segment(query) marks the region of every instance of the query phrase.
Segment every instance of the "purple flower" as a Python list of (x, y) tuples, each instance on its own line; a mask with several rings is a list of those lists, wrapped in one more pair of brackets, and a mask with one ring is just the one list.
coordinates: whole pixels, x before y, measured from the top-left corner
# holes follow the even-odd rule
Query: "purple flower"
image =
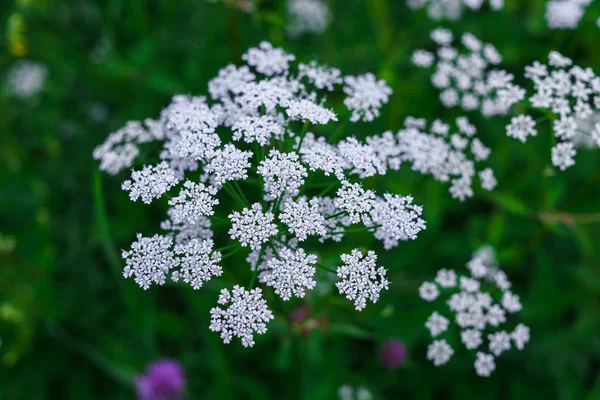
[(403, 365), (405, 361), (407, 352), (406, 347), (404, 343), (398, 340), (394, 339), (387, 339), (383, 344), (380, 351), (380, 360), (383, 365), (387, 368), (397, 368)]
[(178, 400), (182, 398), (184, 394), (185, 378), (183, 369), (177, 361), (170, 359), (160, 359), (147, 366), (145, 374), (137, 376), (135, 382), (139, 400)]

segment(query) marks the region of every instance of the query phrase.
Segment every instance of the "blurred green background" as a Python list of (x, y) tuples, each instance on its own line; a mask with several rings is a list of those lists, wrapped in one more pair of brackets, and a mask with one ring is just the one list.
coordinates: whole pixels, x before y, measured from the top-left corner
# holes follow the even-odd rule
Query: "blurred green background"
[[(395, 91), (381, 118), (350, 133), (360, 136), (400, 129), (405, 116), (450, 120), (462, 113), (442, 107), (425, 71), (409, 65), (412, 50), (432, 47), (427, 34), (437, 26), (451, 27), (456, 35), (467, 31), (496, 46), (505, 57), (504, 65), (523, 86), (522, 68), (536, 60), (545, 61), (548, 51), (559, 48), (579, 65), (600, 70), (600, 29), (594, 24), (600, 13), (598, 1), (590, 6), (577, 31), (549, 31), (544, 21), (544, 0), (507, 0), (504, 12), (468, 12), (456, 23), (430, 21), (424, 11), (413, 12), (400, 0), (330, 0), (332, 22), (324, 34), (287, 37), (285, 1), (260, 1), (253, 14), (239, 9), (234, 2), (209, 2), (201, 0), (16, 0), (0, 4), (1, 37), (0, 72), (2, 79), (19, 58), (43, 63), (48, 68), (47, 81), (36, 99), (21, 100), (2, 91), (0, 107), (0, 399), (135, 399), (131, 378), (155, 358), (169, 356), (181, 361), (188, 377), (188, 399), (334, 399), (341, 384), (364, 385), (379, 399), (600, 399), (600, 178), (598, 151), (580, 149), (576, 166), (562, 173), (549, 168), (551, 139), (548, 125), (525, 145), (504, 135), (509, 116), (487, 119), (470, 113), (484, 143), (493, 149), (491, 164), (500, 183), (495, 191), (461, 203), (450, 198), (446, 185), (404, 169), (373, 184), (400, 193), (411, 193), (423, 207), (428, 226), (416, 241), (406, 242), (390, 253), (377, 250), (393, 284), (378, 303), (357, 314), (339, 295), (282, 304), (270, 292), (266, 298), (278, 314), (267, 335), (259, 336), (255, 348), (245, 349), (237, 342), (226, 345), (207, 328), (219, 288), (232, 284), (216, 279), (196, 293), (190, 287), (172, 284), (145, 292), (121, 275), (120, 249), (129, 247), (137, 232), (156, 233), (165, 209), (132, 203), (119, 187), (127, 172), (114, 177), (99, 173), (91, 150), (127, 121), (157, 116), (173, 94), (205, 94), (207, 82), (225, 65), (238, 62), (244, 50), (266, 39), (296, 55), (299, 61), (314, 60), (337, 67), (347, 74), (372, 72), (385, 79)], [(493, 245), (524, 306), (520, 319), (531, 328), (532, 340), (522, 353), (514, 350), (497, 359), (497, 371), (487, 380), (474, 375), (472, 355), (460, 349), (446, 367), (435, 368), (424, 358), (429, 338), (423, 325), (432, 308), (418, 298), (417, 287), (443, 267), (462, 271), (472, 252), (485, 243)], [(408, 345), (408, 362), (398, 370), (385, 370), (378, 361), (379, 346), (388, 337), (398, 338)], [(293, 326), (289, 318), (290, 310), (308, 303), (313, 328)], [(228, 264), (243, 281), (249, 272), (240, 257)], [(371, 238), (356, 236), (353, 245), (369, 246)]]

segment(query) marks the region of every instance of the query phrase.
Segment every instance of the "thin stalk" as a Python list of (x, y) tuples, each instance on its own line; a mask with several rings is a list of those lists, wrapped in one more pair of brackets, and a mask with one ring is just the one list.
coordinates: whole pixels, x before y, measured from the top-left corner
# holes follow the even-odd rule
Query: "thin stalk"
[(300, 150), (304, 139), (308, 130), (309, 125), (309, 121), (306, 121), (304, 125), (301, 133), (299, 142), (296, 150), (294, 151), (298, 154)]
[(239, 194), (244, 202), (245, 202), (249, 207), (250, 203), (247, 199), (244, 193), (239, 185), (237, 181), (233, 181), (234, 189), (237, 189), (238, 194)]
[(343, 215), (347, 214), (347, 211), (342, 211), (335, 214), (329, 216), (325, 218), (325, 220), (329, 220)]
[(332, 232), (327, 232), (328, 235), (334, 235), (351, 233), (356, 232), (369, 231), (372, 229), (376, 229), (382, 226), (380, 225), (373, 225), (375, 226), (365, 227), (359, 228), (346, 230), (342, 231)]
[(246, 205), (242, 199), (230, 188), (228, 184), (224, 184), (223, 187), (233, 199), (237, 202), (244, 208), (246, 207)]
[(336, 271), (319, 263), (316, 263), (315, 265), (320, 268), (331, 273), (336, 274)]
[(317, 197), (320, 197), (326, 194), (332, 189), (339, 184), (337, 183), (339, 182), (333, 182), (326, 188), (317, 195)]
[(258, 265), (259, 265), (267, 245), (263, 244), (260, 251), (256, 262), (254, 266), (254, 269), (252, 277), (250, 282), (248, 286), (248, 290), (252, 290), (255, 281), (258, 274)]
[(221, 258), (221, 260), (223, 260), (232, 256), (242, 250), (242, 249), (241, 245), (240, 247), (233, 250), (225, 255), (224, 254)]

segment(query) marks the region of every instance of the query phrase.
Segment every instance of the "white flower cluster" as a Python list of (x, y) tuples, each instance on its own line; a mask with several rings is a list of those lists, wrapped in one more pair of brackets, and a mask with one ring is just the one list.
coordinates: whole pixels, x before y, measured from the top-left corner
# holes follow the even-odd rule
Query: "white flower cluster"
[[(412, 169), (423, 174), (430, 174), (437, 180), (443, 182), (450, 181), (451, 185), (449, 190), (452, 196), (462, 201), (473, 196), (472, 184), (476, 171), (476, 163), (483, 162), (489, 158), (491, 151), (476, 136), (477, 130), (466, 117), (457, 117), (455, 133), (451, 133), (450, 125), (437, 120), (428, 128), (425, 120), (408, 117), (405, 122), (405, 128), (399, 131), (397, 135), (398, 147), (397, 156), (401, 162), (410, 162)], [(478, 175), (482, 189), (493, 190), (497, 184), (492, 169), (488, 167), (479, 171)]]
[[(594, 114), (600, 112), (600, 78), (589, 68), (582, 68), (573, 64), (572, 60), (554, 51), (549, 54), (549, 61), (548, 65), (537, 62), (525, 68), (525, 76), (533, 82), (535, 93), (529, 99), (532, 107), (539, 110), (546, 115), (551, 114), (553, 122), (553, 132), (555, 137), (559, 142), (551, 150), (551, 156), (552, 164), (560, 170), (564, 170), (574, 165), (576, 152), (575, 145), (581, 135), (589, 137), (588, 143), (600, 147), (600, 125), (587, 123), (593, 120)], [(531, 116), (521, 115), (512, 119), (511, 124), (507, 126), (507, 135), (525, 142), (528, 136), (534, 136), (538, 133), (535, 128), (536, 123)], [(591, 131), (586, 130), (589, 125), (593, 125)]]
[[(483, 350), (482, 346), (487, 337), (489, 354), (478, 351), (474, 365), (476, 372), (479, 376), (488, 377), (495, 369), (494, 357), (497, 357), (514, 346), (521, 351), (530, 338), (530, 330), (526, 325), (518, 324), (511, 332), (503, 331), (492, 331), (507, 322), (508, 314), (515, 314), (523, 309), (518, 296), (510, 291), (511, 285), (506, 276), (497, 266), (494, 250), (490, 247), (484, 247), (475, 253), (467, 265), (471, 276), (459, 276), (452, 270), (443, 269), (439, 270), (434, 282), (424, 282), (419, 289), (420, 297), (428, 302), (434, 302), (442, 296), (447, 298), (446, 303), (449, 309), (447, 316), (442, 315), (441, 309), (434, 311), (425, 324), (432, 337), (437, 339), (428, 347), (427, 358), (437, 366), (447, 363), (455, 352), (445, 339), (439, 337), (448, 331), (452, 319), (460, 328), (461, 341), (467, 350)], [(493, 299), (497, 292), (501, 293), (500, 297)]]
[[(350, 121), (373, 121), (391, 94), (391, 88), (371, 74), (344, 77), (339, 70), (311, 62), (295, 66), (295, 57), (265, 41), (243, 55), (244, 66), (226, 66), (208, 85), (209, 97), (177, 95), (161, 113), (159, 119), (128, 123), (126, 127), (112, 134), (93, 152), (102, 169), (112, 174), (132, 166), (144, 143), (159, 142), (163, 144), (158, 163), (135, 170), (122, 186), (133, 201), (151, 202), (165, 195), (168, 199), (168, 218), (160, 225), (167, 233), (147, 238), (141, 236), (123, 256), (127, 264), (124, 274), (146, 289), (152, 284), (163, 285), (169, 275), (174, 281), (183, 281), (197, 289), (213, 277), (222, 274), (221, 262), (234, 253), (248, 248), (251, 278), (248, 291), (238, 287), (222, 293), (219, 303), (230, 307), (212, 309), (211, 330), (220, 331), (224, 342), (238, 336), (246, 347), (253, 345), (253, 333), (263, 333), (270, 316), (260, 290), (252, 289), (255, 282), (271, 287), (284, 300), (302, 296), (316, 286), (316, 268), (333, 271), (317, 262), (318, 250), (298, 248), (299, 242), (310, 247), (326, 241), (338, 242), (351, 232), (358, 231), (373, 235), (388, 250), (403, 241), (412, 240), (425, 228), (421, 206), (414, 204), (412, 197), (363, 189), (362, 180), (400, 167), (398, 140), (390, 133), (372, 136), (363, 141), (353, 137), (343, 137), (337, 142), (327, 138), (333, 135), (316, 136), (309, 127), (329, 133), (339, 116), (332, 105), (326, 105), (326, 97), (338, 98), (348, 108)], [(386, 269), (375, 265), (377, 257), (372, 250), (364, 256), (356, 250), (342, 256), (343, 266), (338, 268), (338, 288), (359, 310), (378, 299), (380, 291), (387, 288)], [(226, 237), (232, 241), (218, 248), (214, 243)]]
[(484, 116), (507, 115), (512, 105), (524, 99), (525, 91), (513, 83), (514, 76), (504, 70), (492, 68), (502, 62), (502, 57), (493, 45), (483, 43), (471, 33), (462, 34), (461, 42), (467, 52), (462, 53), (456, 48), (452, 46), (453, 34), (447, 29), (437, 29), (432, 32), (431, 37), (438, 45), (438, 49), (433, 53), (423, 50), (417, 50), (413, 55), (413, 62), (417, 67), (428, 68), (435, 63), (435, 71), (431, 79), (433, 85), (441, 91), (440, 99), (444, 106), (448, 108), (459, 106), (466, 111), (479, 110)]
[[(137, 241), (132, 244), (130, 251), (122, 251), (122, 257), (127, 261), (123, 274), (127, 279), (133, 275), (136, 283), (146, 290), (153, 284), (163, 285), (166, 281), (166, 277), (172, 272), (172, 280), (177, 281), (181, 278), (184, 282), (188, 283), (195, 289), (199, 289), (203, 283), (209, 280), (214, 276), (220, 276), (222, 271), (218, 263), (221, 258), (221, 253), (213, 250), (214, 242), (210, 239), (203, 240), (195, 238), (173, 248), (173, 238), (169, 236), (155, 235), (149, 239), (138, 234)], [(179, 267), (179, 270), (171, 271)]]
[[(106, 141), (95, 149), (93, 153), (93, 158), (100, 161), (100, 169), (110, 174), (114, 175), (123, 169), (131, 167), (135, 158), (140, 154), (138, 145), (160, 139), (160, 137), (154, 137), (152, 129), (146, 129), (139, 121), (130, 121), (122, 128), (110, 134)], [(147, 120), (146, 125), (148, 128), (152, 126), (153, 121)]]
[(37, 95), (42, 89), (44, 85), (48, 71), (46, 66), (37, 62), (27, 61), (19, 61), (9, 69), (6, 79), (6, 87), (8, 92), (14, 96), (23, 99), (31, 98)]
[(295, 251), (288, 248), (283, 248), (278, 254), (268, 262), (266, 271), (261, 274), (260, 280), (265, 284), (274, 288), (276, 293), (285, 301), (289, 300), (293, 295), (302, 299), (305, 295), (305, 291), (313, 289), (316, 285), (314, 278), (316, 270), (313, 266), (317, 261), (316, 255), (308, 254), (308, 256), (302, 248)]
[(374, 251), (369, 251), (364, 257), (359, 249), (355, 249), (349, 254), (342, 254), (341, 258), (343, 265), (337, 268), (337, 275), (341, 280), (336, 285), (340, 293), (345, 295), (350, 300), (354, 302), (356, 310), (360, 311), (365, 308), (368, 300), (376, 303), (379, 299), (381, 290), (388, 289), (389, 282), (386, 277), (386, 268), (376, 266), (377, 257)]
[(298, 36), (304, 33), (321, 34), (325, 31), (331, 19), (329, 9), (323, 0), (287, 0), (288, 17), (289, 19), (286, 29), (289, 35), (294, 36)]
[(481, 9), (485, 3), (488, 3), (490, 8), (493, 10), (500, 10), (504, 8), (504, 0), (421, 0), (407, 0), (407, 4), (409, 8), (416, 9), (427, 7), (427, 12), (430, 18), (436, 20), (446, 19), (453, 20), (457, 20), (461, 18), (464, 7), (477, 11)]
[(576, 29), (585, 12), (586, 8), (593, 0), (549, 0), (546, 4), (546, 11), (545, 16), (547, 24), (550, 29)]
[(228, 305), (225, 309), (218, 307), (211, 308), (211, 323), (209, 329), (214, 332), (220, 332), (222, 340), (226, 343), (230, 343), (233, 337), (240, 338), (244, 347), (252, 347), (254, 344), (254, 333), (263, 334), (267, 331), (266, 325), (270, 320), (274, 318), (272, 313), (268, 308), (266, 302), (262, 296), (262, 292), (260, 288), (256, 288), (249, 291), (241, 287), (236, 285), (230, 293), (227, 289), (222, 289), (218, 299), (218, 304), (225, 306)]

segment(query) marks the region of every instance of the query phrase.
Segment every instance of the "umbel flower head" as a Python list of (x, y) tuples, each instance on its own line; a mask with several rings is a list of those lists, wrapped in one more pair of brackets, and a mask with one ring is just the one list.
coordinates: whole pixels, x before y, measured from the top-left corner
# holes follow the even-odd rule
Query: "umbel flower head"
[(407, 0), (408, 7), (414, 9), (427, 7), (427, 12), (430, 18), (436, 20), (446, 19), (453, 20), (457, 20), (461, 18), (463, 11), (465, 7), (478, 12), (487, 2), (491, 10), (499, 10), (504, 8), (504, 0), (422, 0)]
[[(232, 254), (246, 251), (248, 287), (236, 286), (232, 291), (225, 289), (219, 298), (220, 307), (213, 308), (210, 329), (219, 333), (227, 344), (236, 336), (245, 347), (254, 345), (254, 334), (266, 332), (267, 324), (273, 317), (257, 284), (269, 287), (284, 300), (304, 296), (317, 285), (319, 279), (332, 273), (337, 275), (339, 292), (350, 300), (358, 311), (379, 299), (380, 292), (388, 287), (385, 268), (376, 264), (377, 256), (374, 250), (339, 252), (342, 265), (338, 269), (318, 263), (322, 247), (327, 246), (330, 254), (350, 234), (368, 234), (380, 241), (385, 249), (396, 247), (403, 241), (414, 240), (425, 227), (421, 208), (410, 195), (376, 192), (363, 186), (366, 179), (397, 170), (404, 161), (416, 162), (408, 153), (408, 139), (388, 133), (370, 136), (363, 140), (350, 136), (334, 140), (332, 134), (341, 118), (337, 108), (347, 108), (345, 120), (370, 122), (378, 116), (392, 92), (385, 82), (372, 75), (343, 76), (339, 70), (312, 62), (295, 64), (295, 56), (265, 42), (243, 54), (244, 66), (226, 66), (208, 85), (209, 97), (177, 95), (155, 121), (131, 122), (111, 136), (93, 152), (102, 169), (112, 174), (131, 167), (147, 142), (160, 142), (162, 146), (157, 163), (134, 169), (122, 187), (133, 201), (167, 204), (167, 219), (159, 226), (165, 231), (145, 237), (141, 235), (123, 255), (126, 262), (124, 277), (132, 277), (144, 289), (164, 284), (169, 277), (198, 289), (238, 263), (223, 264)], [(474, 170), (469, 162), (449, 150), (447, 173), (473, 177)], [(487, 158), (488, 150), (478, 143), (450, 138), (462, 152), (466, 141), (476, 158)], [(475, 129), (465, 120), (458, 129), (470, 138)], [(343, 98), (337, 103), (325, 103), (332, 91)]]
[[(514, 345), (518, 350), (522, 350), (530, 338), (530, 330), (526, 325), (519, 324), (510, 331), (503, 330), (493, 331), (508, 322), (510, 315), (520, 312), (522, 308), (519, 297), (510, 291), (511, 283), (497, 265), (492, 247), (484, 247), (475, 253), (467, 265), (471, 276), (459, 276), (452, 270), (443, 269), (439, 270), (434, 282), (424, 282), (419, 289), (420, 297), (426, 301), (437, 305), (437, 308), (426, 321), (425, 325), (434, 340), (427, 350), (427, 358), (433, 362), (435, 366), (446, 364), (455, 352), (444, 337), (453, 323), (460, 329), (460, 340), (467, 350), (478, 350), (474, 364), (478, 376), (487, 377), (495, 370), (495, 359)], [(443, 296), (448, 310), (440, 300)], [(483, 345), (487, 338), (487, 346)]]
[[(552, 122), (553, 134), (557, 142), (551, 150), (551, 161), (553, 165), (563, 171), (575, 164), (575, 157), (577, 153), (575, 146), (583, 136), (591, 147), (600, 147), (600, 125), (594, 124), (596, 115), (600, 110), (600, 79), (591, 68), (584, 68), (574, 65), (572, 60), (553, 50), (549, 55), (549, 61), (547, 65), (537, 61), (525, 68), (525, 77), (532, 81), (535, 93), (529, 97), (532, 112), (539, 113), (539, 124)], [(520, 115), (512, 119), (511, 123), (506, 127), (508, 136), (513, 137), (523, 142), (530, 136), (537, 136), (538, 124), (530, 115)]]
[(483, 43), (471, 33), (462, 34), (461, 41), (464, 52), (452, 46), (454, 39), (451, 31), (444, 29), (436, 29), (431, 33), (431, 37), (438, 47), (435, 52), (420, 50), (414, 51), (412, 60), (415, 65), (422, 68), (429, 68), (435, 64), (435, 71), (431, 77), (431, 81), (435, 88), (440, 89), (440, 100), (446, 108), (460, 107), (465, 111), (479, 110), (486, 117), (497, 115), (507, 115), (512, 105), (524, 99), (525, 91), (513, 83), (514, 76), (506, 71), (495, 67), (502, 62), (502, 57), (493, 45)]

